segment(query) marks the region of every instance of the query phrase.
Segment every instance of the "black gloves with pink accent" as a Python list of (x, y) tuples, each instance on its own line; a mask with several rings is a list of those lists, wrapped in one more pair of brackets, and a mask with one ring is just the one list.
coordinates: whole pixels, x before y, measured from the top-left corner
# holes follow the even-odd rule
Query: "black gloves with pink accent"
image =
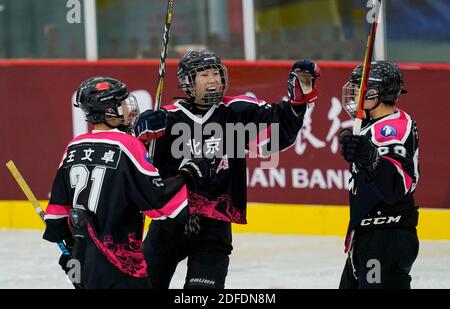
[(138, 118), (133, 128), (133, 132), (135, 137), (139, 139), (140, 141), (146, 145), (152, 140), (160, 137), (164, 135), (167, 124), (168, 112), (162, 109), (160, 110), (148, 110), (142, 113)]
[(306, 105), (317, 101), (319, 93), (317, 86), (316, 80), (320, 75), (320, 69), (313, 61), (302, 59), (293, 64), (288, 80), (288, 93), (289, 101), (297, 113), (304, 112), (306, 111)]

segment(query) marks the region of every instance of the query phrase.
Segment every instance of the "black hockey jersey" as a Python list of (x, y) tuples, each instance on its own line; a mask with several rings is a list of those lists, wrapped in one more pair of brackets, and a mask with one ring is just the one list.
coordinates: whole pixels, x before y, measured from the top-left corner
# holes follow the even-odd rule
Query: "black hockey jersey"
[(133, 137), (116, 130), (97, 131), (79, 136), (69, 143), (64, 154), (53, 185), (50, 202), (46, 210), (45, 220), (47, 225), (43, 238), (49, 241), (57, 242), (70, 238), (71, 234), (69, 229), (68, 218), (71, 207), (86, 210), (92, 217), (95, 226), (88, 226), (90, 241), (86, 246), (85, 266), (92, 268), (83, 270), (85, 274), (93, 274), (98, 270), (94, 268), (107, 258), (113, 266), (132, 277), (147, 277), (146, 262), (142, 253), (143, 213), (157, 220), (176, 217), (187, 205), (187, 189), (184, 179), (179, 176), (163, 180), (154, 166), (150, 163), (147, 152), (143, 144)]
[[(219, 220), (242, 224), (246, 224), (246, 158), (239, 150), (243, 147), (260, 153), (269, 148), (271, 152), (285, 149), (294, 144), (296, 138), (303, 124), (303, 118), (306, 105), (299, 114), (293, 108), (290, 103), (286, 102), (271, 105), (264, 101), (244, 96), (225, 97), (221, 103), (213, 106), (204, 115), (196, 115), (192, 105), (181, 99), (172, 105), (163, 107), (169, 112), (169, 119), (165, 136), (157, 140), (154, 162), (163, 176), (172, 176), (187, 157), (191, 156), (200, 156), (215, 157), (217, 161), (216, 176), (212, 183), (207, 184), (195, 190), (189, 191), (189, 212)], [(246, 134), (238, 128), (251, 125), (256, 130), (256, 134)], [(179, 155), (180, 147), (188, 150), (183, 155)], [(256, 144), (262, 147), (251, 147)], [(278, 146), (274, 142), (277, 138)]]
[[(376, 145), (382, 161), (373, 175), (368, 175), (365, 170), (359, 170), (354, 163), (351, 167), (351, 177), (349, 185), (350, 197), (350, 218), (349, 231), (368, 228), (382, 228), (392, 226), (415, 226), (417, 222), (417, 212), (413, 196), (419, 177), (419, 144), (416, 123), (409, 115), (400, 109), (396, 109), (395, 113), (371, 122), (361, 130), (361, 135), (366, 135), (375, 147)], [(347, 251), (349, 244), (347, 241)]]

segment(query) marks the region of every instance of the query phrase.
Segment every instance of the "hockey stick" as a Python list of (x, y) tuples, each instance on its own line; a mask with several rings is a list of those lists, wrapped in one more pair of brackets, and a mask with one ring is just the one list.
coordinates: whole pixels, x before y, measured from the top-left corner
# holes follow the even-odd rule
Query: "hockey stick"
[[(45, 214), (41, 206), (33, 193), (24, 179), (15, 165), (13, 161), (6, 162), (7, 167), (26, 196), (38, 215), (41, 219), (45, 225), (45, 219), (44, 221)], [(60, 248), (64, 256), (70, 256), (70, 253), (63, 241), (56, 244)]]
[[(159, 110), (161, 106), (162, 96), (164, 85), (164, 81), (166, 64), (166, 60), (169, 41), (171, 24), (172, 24), (173, 8), (173, 0), (168, 0), (167, 11), (165, 23), (165, 28), (163, 38), (159, 71), (159, 77), (156, 95), (155, 100), (154, 110)], [(149, 152), (150, 158), (153, 158), (155, 149), (155, 140), (151, 140), (149, 146)]]
[[(364, 115), (363, 105), (366, 97), (368, 83), (370, 75), (370, 71), (377, 29), (378, 26), (379, 10), (381, 7), (381, 0), (373, 0), (373, 3), (376, 9), (374, 19), (368, 39), (364, 61), (363, 66), (363, 72), (361, 82), (359, 89), (357, 111), (357, 115), (354, 121), (353, 130), (353, 135), (360, 135), (361, 128)], [(355, 231), (354, 229), (349, 232), (346, 238), (345, 247), (345, 253), (349, 253), (352, 249), (353, 239)], [(379, 6), (377, 8), (377, 1)]]
[[(354, 122), (353, 131), (353, 135), (359, 135), (361, 130), (362, 121), (364, 114), (363, 105), (366, 95), (369, 78), (374, 46), (375, 42), (377, 29), (378, 27), (379, 9), (381, 6), (381, 0), (374, 0), (375, 9), (375, 16), (368, 39), (365, 56), (363, 67), (363, 72), (360, 86), (360, 90), (358, 96), (357, 115)], [(377, 8), (377, 1), (379, 4)]]

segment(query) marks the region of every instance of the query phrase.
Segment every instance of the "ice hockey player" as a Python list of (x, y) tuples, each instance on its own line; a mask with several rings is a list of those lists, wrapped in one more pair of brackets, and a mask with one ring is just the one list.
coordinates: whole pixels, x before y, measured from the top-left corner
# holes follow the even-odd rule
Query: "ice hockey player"
[(46, 211), (45, 221), (47, 225), (43, 238), (51, 242), (65, 241), (69, 245), (73, 245), (71, 256), (62, 255), (59, 262), (76, 287), (89, 288), (150, 288), (147, 272), (147, 267), (142, 251), (143, 221), (143, 213), (157, 220), (178, 221), (182, 224), (187, 221), (187, 184), (201, 183), (207, 179), (210, 167), (205, 160), (194, 159), (176, 171), (174, 177), (162, 180), (156, 168), (149, 162), (146, 149), (142, 143), (132, 136), (127, 134), (139, 112), (136, 100), (129, 92), (126, 85), (118, 80), (106, 77), (93, 77), (82, 83), (77, 93), (76, 106), (81, 108), (86, 115), (86, 120), (94, 125), (94, 131), (74, 138), (66, 148), (53, 185), (50, 202)]
[[(416, 230), (418, 222), (418, 210), (413, 197), (419, 177), (418, 135), (415, 121), (404, 111), (396, 107), (400, 94), (405, 93), (402, 74), (398, 66), (390, 62), (378, 61), (372, 64), (365, 101), (363, 106), (365, 113), (361, 135), (353, 135), (348, 131), (341, 133), (342, 154), (345, 160), (351, 164), (350, 169), (352, 175), (349, 186), (350, 194), (350, 220), (346, 242), (346, 250), (349, 254), (341, 279), (340, 288), (410, 288), (410, 271), (418, 253), (419, 243)], [(343, 88), (343, 105), (352, 118), (356, 115), (355, 102), (362, 76), (362, 67), (358, 66), (352, 73), (349, 81)]]
[[(188, 147), (188, 156), (214, 156), (217, 166), (215, 184), (201, 186), (195, 190), (189, 190), (189, 211), (197, 221), (190, 221), (200, 233), (189, 236), (185, 235), (182, 226), (174, 222), (153, 221), (144, 243), (144, 253), (148, 262), (150, 279), (155, 288), (168, 288), (178, 263), (187, 257), (187, 273), (184, 288), (224, 288), (229, 264), (229, 256), (232, 251), (232, 238), (231, 223), (246, 224), (246, 156), (229, 150), (226, 146), (234, 134), (226, 130), (228, 124), (266, 124), (269, 129), (279, 125), (279, 136), (272, 132), (264, 135), (272, 141), (279, 139), (279, 149), (269, 149), (272, 153), (281, 149), (285, 149), (294, 143), (303, 123), (303, 119), (308, 104), (316, 101), (318, 94), (316, 79), (319, 75), (319, 67), (309, 60), (301, 60), (293, 64), (288, 83), (289, 101), (271, 105), (261, 100), (244, 96), (225, 96), (228, 85), (227, 69), (216, 54), (208, 50), (201, 51), (190, 51), (180, 60), (177, 73), (180, 86), (187, 96), (170, 105), (165, 106), (168, 116), (167, 133), (156, 140), (154, 163), (164, 177), (172, 176), (183, 161), (183, 156), (179, 156), (173, 152), (180, 145)], [(145, 111), (136, 125), (135, 135), (144, 142), (157, 135), (146, 129), (146, 120), (165, 113), (160, 111)], [(180, 131), (181, 125), (193, 135)], [(242, 144), (251, 142), (253, 137), (249, 137)], [(218, 130), (207, 130), (211, 125)], [(195, 134), (200, 126), (200, 135)], [(262, 143), (264, 137), (258, 142)]]

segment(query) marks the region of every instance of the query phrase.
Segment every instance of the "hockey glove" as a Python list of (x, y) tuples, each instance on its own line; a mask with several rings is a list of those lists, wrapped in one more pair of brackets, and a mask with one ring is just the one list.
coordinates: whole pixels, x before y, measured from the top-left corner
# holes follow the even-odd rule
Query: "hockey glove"
[[(69, 266), (69, 261), (73, 258), (69, 255), (70, 256), (62, 254), (60, 257), (59, 262), (58, 262), (61, 267), (67, 276), (69, 276), (69, 272), (73, 269)], [(72, 282), (72, 283), (76, 290), (77, 289), (84, 289), (84, 286), (80, 283)], [(67, 278), (71, 279), (69, 277)]]
[(142, 143), (147, 144), (152, 140), (160, 137), (164, 135), (167, 124), (168, 113), (164, 110), (147, 110), (139, 116), (133, 129), (134, 136), (139, 139)]
[(355, 163), (359, 167), (365, 169), (370, 173), (373, 173), (377, 168), (381, 162), (381, 158), (376, 147), (374, 146), (366, 136), (362, 135), (360, 136), (351, 134), (349, 130), (345, 130), (341, 133), (340, 142), (342, 146), (341, 150), (341, 154), (347, 162), (351, 163)]
[(188, 222), (185, 224), (184, 229), (184, 233), (188, 236), (196, 235), (200, 233), (200, 228), (201, 230), (200, 223), (200, 216), (197, 214), (191, 214), (189, 217)]
[(61, 267), (63, 271), (67, 274), (70, 270), (69, 266), (68, 265), (69, 260), (72, 259), (73, 248), (75, 240), (73, 238), (71, 234), (70, 237), (65, 238), (64, 241), (66, 248), (69, 253), (69, 255), (62, 254), (59, 259), (58, 263)]
[(319, 94), (316, 83), (316, 79), (320, 76), (320, 69), (314, 62), (307, 60), (303, 59), (294, 63), (289, 74), (288, 83), (288, 95), (290, 103), (295, 107), (295, 106), (312, 103), (316, 102)]
[(201, 186), (205, 183), (211, 181), (213, 176), (216, 174), (214, 170), (215, 159), (199, 158), (195, 158), (188, 161), (179, 169), (179, 173), (185, 178), (189, 189), (195, 189)]
[(70, 255), (66, 255), (62, 254), (60, 257), (58, 262), (62, 269), (66, 274), (66, 276), (71, 269), (68, 265), (68, 263), (71, 259), (71, 257)]

